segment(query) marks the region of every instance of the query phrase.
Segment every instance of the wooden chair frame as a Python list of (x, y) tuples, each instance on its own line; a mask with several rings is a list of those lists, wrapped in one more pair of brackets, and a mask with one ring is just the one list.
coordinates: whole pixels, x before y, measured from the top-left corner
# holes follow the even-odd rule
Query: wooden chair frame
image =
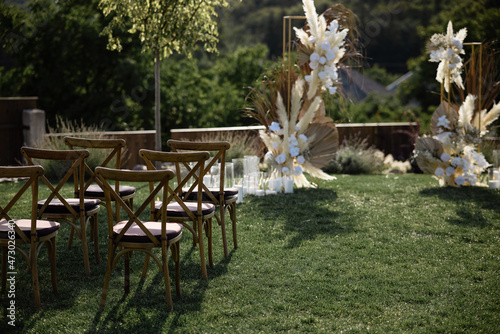
[[(225, 217), (226, 211), (229, 211), (230, 218), (232, 222), (233, 242), (235, 250), (237, 247), (236, 217), (236, 206), (237, 196), (230, 199), (227, 199), (225, 195), (224, 185), (225, 173), (225, 159), (226, 151), (230, 148), (230, 144), (226, 141), (210, 142), (194, 142), (174, 140), (169, 140), (167, 144), (173, 152), (192, 151), (204, 151), (215, 152), (215, 154), (205, 166), (204, 172), (200, 174), (202, 177), (207, 174), (210, 170), (220, 159), (221, 163), (220, 167), (221, 171), (220, 174), (219, 197), (215, 196), (204, 184), (202, 185), (204, 194), (203, 199), (206, 202), (210, 202), (218, 206), (219, 206), (219, 216), (215, 215), (218, 223), (221, 227), (224, 251), (224, 256), (228, 257), (228, 252), (226, 232)], [(188, 191), (187, 195), (193, 191), (193, 186)], [(198, 178), (195, 174), (194, 179)]]
[[(207, 205), (203, 203), (202, 198), (203, 181), (196, 177), (197, 173), (203, 172), (205, 163), (210, 157), (209, 152), (191, 152), (187, 153), (171, 152), (163, 152), (141, 149), (139, 154), (145, 162), (148, 170), (156, 170), (155, 162), (165, 162), (174, 164), (176, 173), (177, 186), (174, 190), (168, 185), (168, 194), (167, 203), (174, 201), (183, 209), (183, 216), (174, 216), (170, 214), (167, 206), (167, 213), (169, 220), (179, 222), (191, 232), (193, 236), (193, 245), (199, 244), (200, 257), (202, 273), (204, 280), (208, 278), (205, 259), (203, 239), (203, 227), (207, 236), (208, 242), (209, 265), (213, 268), (212, 243), (212, 237), (211, 230), (212, 218), (215, 214), (215, 207), (208, 213), (203, 213), (203, 207)], [(191, 187), (190, 195), (194, 189), (198, 188), (196, 206), (187, 206), (191, 203), (186, 203), (183, 198), (183, 190), (192, 177), (196, 180)], [(151, 210), (151, 220), (159, 220), (161, 212), (152, 205)], [(188, 172), (184, 177), (181, 174), (181, 166), (185, 167)], [(193, 222), (193, 227), (189, 226), (188, 222)], [(192, 167), (190, 163), (196, 164)]]
[[(121, 164), (122, 150), (126, 147), (126, 143), (124, 139), (96, 139), (88, 138), (64, 137), (65, 144), (71, 149), (75, 149), (79, 148), (88, 149), (111, 150), (111, 151), (100, 165), (100, 167), (108, 167), (108, 164), (116, 157), (114, 168), (119, 169), (121, 168)], [(96, 176), (94, 171), (85, 162), (85, 170), (90, 177), (85, 183), (84, 188), (85, 198), (101, 199), (103, 205), (105, 200), (104, 193), (100, 196), (93, 196), (85, 193), (94, 182), (102, 189), (102, 183)], [(127, 203), (128, 207), (133, 207), (133, 199), (135, 195), (135, 191), (131, 194), (120, 197)], [(115, 182), (115, 190), (118, 194), (120, 190), (119, 182)], [(118, 204), (115, 201), (115, 212), (119, 212)]]
[[(129, 265), (131, 253), (135, 251), (140, 251), (145, 253), (148, 259), (152, 257), (158, 265), (159, 269), (164, 275), (165, 292), (168, 309), (173, 310), (168, 267), (168, 252), (170, 248), (175, 264), (175, 279), (177, 295), (180, 295), (180, 271), (179, 244), (182, 234), (182, 225), (180, 233), (171, 239), (167, 238), (167, 231), (168, 225), (166, 212), (168, 193), (168, 183), (175, 176), (171, 170), (155, 171), (130, 171), (96, 167), (96, 174), (103, 183), (106, 199), (108, 223), (108, 260), (103, 290), (101, 298), (100, 307), (104, 307), (110, 283), (111, 273), (120, 257), (124, 255), (125, 263), (125, 292), (129, 294)], [(148, 182), (152, 187), (150, 194), (138, 209), (134, 211), (124, 201), (107, 180), (134, 182)], [(140, 214), (153, 202), (161, 190), (164, 203), (161, 208), (161, 239), (157, 239), (144, 224), (148, 223), (139, 219)], [(117, 235), (114, 231), (114, 220), (111, 205), (112, 200), (119, 202), (120, 206), (127, 214), (129, 218), (125, 225)], [(147, 237), (147, 241), (137, 242), (124, 240), (127, 233), (134, 224), (139, 227)], [(152, 252), (152, 248), (161, 248), (161, 260)], [(145, 264), (142, 277), (146, 276), (147, 265)], [(159, 183), (154, 187), (153, 182)]]
[[(22, 255), (28, 265), (28, 271), (31, 271), (33, 286), (35, 304), (37, 308), (41, 308), (38, 274), (37, 259), (42, 246), (47, 245), (49, 259), (51, 267), (51, 278), (53, 291), (57, 293), (56, 264), (56, 237), (59, 227), (59, 223), (51, 221), (41, 221), (37, 219), (38, 186), (39, 178), (45, 172), (41, 166), (2, 167), (0, 169), (0, 177), (17, 178), (28, 178), (22, 186), (8, 203), (5, 207), (0, 206), (0, 221), (10, 224), (6, 238), (0, 238), (0, 247), (2, 251), (2, 264), (1, 279), (2, 291), (6, 291), (6, 285), (7, 263), (11, 258), (10, 251), (14, 248)], [(31, 186), (31, 227), (28, 235), (17, 225), (20, 220), (12, 218), (8, 213), (16, 204), (21, 197)], [(30, 244), (29, 255), (19, 245)], [(41, 233), (43, 223), (45, 228), (49, 228), (49, 232)], [(9, 272), (15, 270), (9, 264)]]
[[(71, 247), (74, 231), (76, 231), (78, 237), (82, 240), (82, 244), (84, 263), (84, 268), (86, 275), (90, 274), (90, 269), (86, 231), (87, 226), (90, 224), (90, 230), (91, 240), (94, 244), (96, 262), (100, 263), (99, 251), (98, 228), (98, 222), (99, 200), (91, 200), (96, 201), (96, 207), (92, 206), (90, 210), (86, 209), (85, 205), (89, 200), (84, 198), (83, 191), (79, 190), (84, 188), (84, 176), (85, 160), (89, 155), (88, 150), (51, 150), (22, 147), (21, 152), (29, 165), (34, 165), (33, 159), (38, 159), (60, 161), (68, 161), (72, 163), (69, 169), (55, 186), (49, 181), (45, 175), (40, 176), (42, 180), (51, 191), (50, 195), (45, 199), (43, 205), (38, 208), (38, 218), (45, 218), (57, 221), (68, 223), (71, 227), (68, 243), (68, 249)], [(63, 197), (60, 192), (65, 183), (71, 178), (72, 175), (74, 179), (74, 193), (79, 194), (78, 199), (78, 211), (68, 203), (68, 198)], [(52, 200), (59, 200), (67, 211), (65, 212), (52, 212), (46, 211)], [(81, 222), (79, 228), (76, 224), (77, 219)]]

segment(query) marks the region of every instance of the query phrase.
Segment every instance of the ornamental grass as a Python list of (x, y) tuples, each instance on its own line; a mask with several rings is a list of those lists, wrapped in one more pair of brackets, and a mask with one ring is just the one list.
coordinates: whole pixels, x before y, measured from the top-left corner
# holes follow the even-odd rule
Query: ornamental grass
[[(401, 175), (337, 175), (337, 180), (320, 182), (318, 189), (295, 189), (293, 194), (246, 198), (237, 208), (239, 249), (231, 249), (228, 257), (224, 259), (220, 229), (214, 225), (214, 268), (208, 268), (208, 281), (201, 278), (198, 249), (191, 246), (192, 239), (186, 230), (181, 241), (181, 297), (173, 296), (174, 311), (168, 313), (162, 286), (162, 277), (151, 263), (147, 278), (141, 281), (143, 254), (133, 254), (131, 265), (131, 291), (127, 296), (123, 292), (123, 261), (112, 275), (106, 306), (99, 311), (99, 301), (105, 273), (107, 244), (105, 210), (99, 213), (101, 265), (91, 261), (91, 276), (84, 275), (80, 241), (74, 241), (71, 249), (65, 249), (70, 228), (64, 223), (57, 238), (57, 267), (59, 294), (52, 293), (46, 249), (42, 248), (39, 259), (42, 310), (34, 308), (30, 276), (21, 257), (16, 258), (16, 328), (7, 325), (6, 310), (9, 300), (6, 294), (1, 294), (0, 332), (49, 333), (301, 333), (494, 333), (500, 328), (500, 192), (478, 187), (439, 187), (430, 175), (405, 174)], [(12, 193), (16, 183), (0, 183), (2, 197)], [(17, 214), (26, 214), (29, 208), (27, 203)], [(231, 231), (229, 226), (228, 237), (231, 246)], [(148, 189), (139, 187), (139, 193)]]

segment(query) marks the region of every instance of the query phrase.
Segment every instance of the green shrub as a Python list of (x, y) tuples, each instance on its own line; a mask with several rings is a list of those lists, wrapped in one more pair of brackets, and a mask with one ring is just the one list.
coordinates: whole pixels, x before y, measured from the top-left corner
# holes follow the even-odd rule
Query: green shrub
[(332, 174), (372, 174), (381, 172), (384, 167), (384, 154), (373, 146), (369, 147), (366, 138), (361, 138), (358, 136), (351, 136), (348, 140), (344, 141), (340, 146), (334, 157), (323, 169), (324, 172)]

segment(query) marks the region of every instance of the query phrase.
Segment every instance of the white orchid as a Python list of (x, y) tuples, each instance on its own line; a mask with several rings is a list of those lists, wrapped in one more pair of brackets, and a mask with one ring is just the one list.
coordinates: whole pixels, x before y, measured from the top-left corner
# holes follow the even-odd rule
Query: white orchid
[(454, 35), (453, 30), (452, 22), (449, 21), (446, 35), (442, 34), (434, 34), (431, 38), (427, 45), (427, 49), (430, 54), (429, 62), (439, 62), (436, 76), (436, 80), (444, 85), (444, 89), (449, 93), (451, 84), (454, 83), (461, 88), (464, 89), (461, 73), (463, 64), (460, 54), (465, 54), (463, 47), (463, 42), (467, 34), (467, 28), (462, 29)]
[(313, 0), (303, 0), (303, 6), (309, 28), (308, 33), (301, 29), (294, 28), (297, 36), (303, 45), (314, 51), (309, 55), (309, 66), (313, 71), (306, 79), (309, 84), (308, 98), (312, 100), (318, 89), (326, 90), (331, 94), (335, 94), (337, 90), (338, 80), (337, 65), (344, 55), (346, 50), (343, 47), (349, 29), (339, 30), (339, 24), (337, 20), (332, 20), (328, 26), (323, 15), (317, 15)]
[(272, 131), (277, 132), (281, 129), (279, 123), (275, 122), (272, 122), (270, 126), (269, 125), (269, 130)]

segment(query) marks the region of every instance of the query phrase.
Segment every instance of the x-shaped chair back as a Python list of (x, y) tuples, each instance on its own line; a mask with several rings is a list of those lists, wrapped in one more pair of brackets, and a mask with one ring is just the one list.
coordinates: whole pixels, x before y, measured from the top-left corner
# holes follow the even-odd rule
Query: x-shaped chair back
[[(169, 181), (175, 176), (171, 170), (162, 170), (134, 171), (113, 169), (102, 167), (97, 167), (95, 173), (102, 183), (106, 199), (108, 222), (108, 238), (109, 242), (108, 253), (108, 263), (103, 292), (101, 299), (101, 307), (104, 306), (109, 285), (111, 272), (116, 265), (117, 261), (121, 256), (125, 254), (125, 289), (128, 294), (129, 278), (129, 261), (132, 251), (143, 251), (147, 256), (148, 260), (150, 256), (155, 260), (164, 275), (166, 296), (169, 309), (172, 309), (172, 304), (168, 271), (167, 254), (169, 248), (174, 247), (172, 250), (176, 264), (176, 280), (177, 292), (180, 293), (178, 243), (182, 234), (182, 225), (167, 222), (166, 208), (169, 191)], [(116, 181), (149, 183), (151, 191), (142, 203), (135, 211), (126, 204), (108, 180)], [(161, 222), (140, 219), (141, 215), (150, 218), (149, 214), (143, 213), (160, 193), (162, 198), (161, 215)], [(127, 214), (127, 220), (119, 221), (115, 224), (111, 208), (111, 200), (118, 202), (121, 209)], [(150, 250), (155, 247), (163, 249), (161, 260)], [(143, 277), (147, 269), (146, 265), (143, 273)], [(118, 247), (120, 251), (115, 254)]]
[[(168, 198), (168, 182), (174, 177), (174, 173), (168, 170), (160, 171), (140, 171), (120, 170), (102, 167), (96, 167), (96, 174), (102, 182), (106, 199), (106, 205), (109, 206), (112, 200), (119, 202), (122, 209), (128, 215), (128, 220), (125, 226), (117, 236), (113, 236), (113, 221), (112, 213), (108, 209), (108, 236), (112, 237), (114, 243), (118, 245), (123, 237), (134, 223), (143, 231), (153, 245), (157, 247), (161, 244), (144, 225), (142, 221), (139, 217), (144, 210), (154, 201), (161, 190), (162, 192), (162, 198)], [(132, 208), (128, 207), (112, 185), (109, 184), (109, 180), (132, 182), (149, 182), (151, 190), (149, 194), (139, 207), (134, 212)], [(163, 224), (167, 222), (166, 207), (162, 206), (160, 218)], [(162, 238), (166, 238), (165, 231), (165, 226), (162, 226)], [(158, 184), (154, 184), (156, 181)]]
[[(230, 144), (226, 141), (208, 142), (196, 142), (173, 140), (169, 140), (167, 144), (173, 152), (192, 151), (207, 151), (213, 154), (211, 158), (205, 166), (204, 171), (197, 177), (201, 178), (210, 172), (211, 167), (216, 165), (220, 160), (220, 176), (218, 189), (210, 189), (203, 183), (203, 201), (209, 202), (219, 206), (220, 212), (216, 217), (222, 230), (222, 234), (224, 251), (226, 258), (228, 255), (225, 220), (225, 210), (229, 209), (233, 230), (233, 238), (234, 248), (237, 248), (236, 223), (236, 203), (238, 190), (234, 189), (225, 189), (225, 165), (226, 151), (230, 148)], [(192, 191), (193, 193), (193, 185), (185, 195), (184, 199), (189, 199)]]
[[(199, 178), (200, 172), (203, 176), (205, 162), (210, 158), (209, 152), (164, 152), (141, 149), (139, 154), (145, 162), (148, 170), (156, 170), (155, 166), (157, 162), (168, 163), (175, 165), (177, 184), (175, 188), (168, 187), (168, 194), (167, 203), (173, 203), (167, 207), (166, 213), (170, 220), (180, 222), (193, 234), (193, 245), (198, 243), (200, 248), (200, 256), (203, 278), (207, 279), (203, 241), (203, 227), (205, 223), (211, 224), (211, 219), (215, 213), (215, 206), (207, 203), (203, 203), (203, 178)], [(188, 191), (190, 195), (196, 189), (196, 201), (186, 202), (184, 199), (184, 191), (190, 180), (194, 180)], [(209, 263), (213, 267), (211, 235), (209, 227), (205, 225), (205, 229), (208, 238), (209, 254)], [(152, 205), (151, 208), (152, 219), (158, 219), (163, 213), (159, 211), (157, 206)], [(193, 222), (193, 228), (188, 224), (189, 220)], [(182, 173), (183, 170), (188, 173)]]
[[(214, 192), (210, 191), (206, 185), (202, 185), (205, 196), (205, 200), (208, 200), (216, 205), (222, 205), (224, 198), (224, 179), (225, 157), (226, 151), (230, 148), (230, 144), (224, 141), (218, 142), (194, 142), (173, 140), (169, 140), (167, 144), (172, 150), (173, 152), (194, 151), (205, 151), (212, 152), (214, 155), (210, 158), (205, 166), (203, 172), (200, 174), (203, 179), (203, 176), (209, 174), (212, 167), (220, 161), (220, 177), (218, 197)], [(193, 184), (186, 194), (186, 198), (193, 191), (195, 184)], [(198, 176), (195, 176), (195, 182), (197, 182)]]
[[(38, 203), (38, 218), (42, 217), (68, 223), (72, 228), (68, 244), (68, 248), (71, 245), (73, 233), (75, 230), (78, 236), (82, 241), (85, 273), (90, 274), (86, 234), (87, 216), (91, 224), (91, 234), (94, 244), (96, 259), (98, 263), (100, 262), (98, 248), (98, 237), (97, 216), (100, 201), (97, 199), (85, 199), (82, 190), (85, 184), (84, 181), (85, 159), (89, 156), (89, 150), (54, 150), (23, 147), (20, 151), (29, 165), (35, 165), (37, 160), (51, 160), (56, 161), (61, 164), (61, 177), (56, 180), (57, 184), (52, 184), (50, 180), (44, 175), (40, 176), (42, 180), (49, 189), (50, 193), (48, 197)], [(79, 196), (64, 197), (61, 192), (64, 186), (71, 178), (73, 176), (74, 186), (74, 193)], [(80, 228), (75, 224), (78, 219), (80, 220)], [(66, 172), (64, 168), (68, 164), (69, 168)]]
[[(53, 290), (57, 293), (55, 246), (55, 240), (59, 227), (59, 223), (53, 221), (41, 220), (37, 220), (38, 182), (40, 177), (45, 173), (41, 166), (26, 166), (8, 167), (0, 166), (0, 177), (13, 178), (23, 178), (22, 185), (11, 199), (3, 206), (3, 200), (0, 204), (0, 246), (2, 250), (2, 275), (1, 279), (2, 291), (5, 291), (6, 283), (7, 264), (13, 256), (10, 251), (13, 245), (24, 258), (28, 264), (28, 269), (32, 274), (34, 292), (35, 304), (38, 308), (41, 307), (38, 278), (37, 261), (37, 257), (40, 249), (43, 244), (47, 245), (51, 267), (51, 271)], [(20, 204), (17, 204), (22, 197), (31, 187), (31, 219), (15, 219), (8, 213), (11, 209)], [(29, 254), (19, 247), (21, 244), (30, 244)], [(10, 273), (16, 269), (9, 265)]]
[[(106, 149), (111, 150), (104, 160), (99, 166), (103, 167), (107, 167), (114, 158), (115, 160), (114, 168), (120, 169), (121, 164), (121, 155), (122, 151), (125, 146), (125, 140), (121, 139), (92, 139), (88, 138), (66, 137), (64, 139), (65, 144), (72, 150), (77, 148), (92, 149)], [(90, 185), (95, 182), (101, 186), (102, 182), (97, 178), (93, 170), (85, 162), (85, 171), (90, 177), (85, 184), (84, 190), (87, 190)]]
[[(105, 157), (99, 166), (102, 167), (112, 167), (120, 170), (122, 154), (126, 144), (125, 140), (121, 139), (98, 139), (88, 138), (66, 137), (64, 139), (66, 145), (71, 149), (81, 148), (91, 150), (98, 150), (105, 153)], [(104, 193), (102, 189), (102, 182), (97, 178), (93, 169), (85, 161), (85, 171), (89, 176), (83, 188), (85, 198), (96, 198), (104, 201)], [(118, 180), (115, 184), (115, 191), (120, 194), (121, 198), (127, 200), (128, 205), (132, 207), (136, 189), (128, 186), (120, 187)], [(114, 211), (118, 212), (120, 208), (116, 207)], [(93, 184), (97, 184), (97, 187)]]
[[(139, 154), (145, 162), (148, 170), (156, 170), (155, 162), (164, 162), (174, 164), (177, 182), (177, 187), (173, 188), (169, 188), (169, 196), (167, 202), (169, 203), (173, 200), (177, 202), (184, 210), (189, 220), (196, 221), (198, 216), (202, 216), (202, 194), (200, 190), (197, 195), (197, 201), (199, 204), (197, 208), (197, 212), (192, 212), (187, 206), (182, 198), (184, 189), (190, 180), (195, 180), (188, 191), (190, 195), (194, 189), (202, 190), (203, 183), (198, 181), (198, 176), (200, 171), (204, 172), (204, 164), (210, 157), (209, 152), (191, 152), (187, 153), (177, 152), (163, 152), (141, 149)], [(187, 170), (187, 174), (183, 175), (181, 166)], [(158, 219), (160, 212), (156, 212), (156, 219)], [(153, 207), (151, 212), (155, 211)]]

